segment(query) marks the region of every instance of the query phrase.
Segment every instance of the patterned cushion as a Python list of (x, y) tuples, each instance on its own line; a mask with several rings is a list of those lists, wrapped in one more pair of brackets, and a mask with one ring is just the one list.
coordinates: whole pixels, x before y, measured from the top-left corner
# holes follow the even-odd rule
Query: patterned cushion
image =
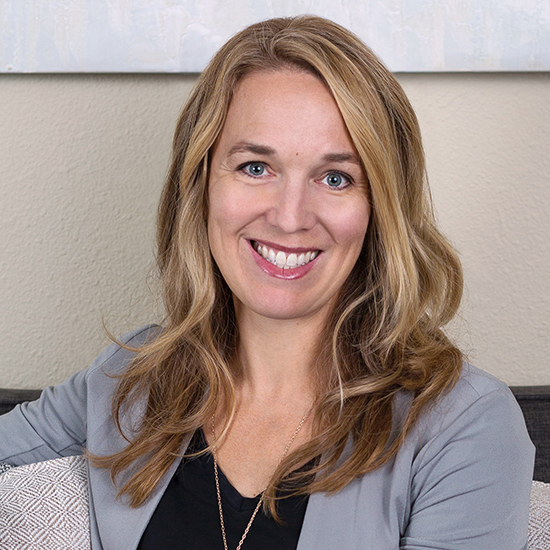
[(550, 484), (536, 481), (533, 481), (532, 485), (529, 516), (529, 550), (550, 550)]
[(83, 456), (74, 456), (17, 467), (10, 469), (0, 476), (0, 548), (12, 550), (91, 550), (90, 538), (86, 464)]
[(4, 473), (4, 472), (13, 467), (9, 464), (4, 462), (0, 462), (0, 474)]

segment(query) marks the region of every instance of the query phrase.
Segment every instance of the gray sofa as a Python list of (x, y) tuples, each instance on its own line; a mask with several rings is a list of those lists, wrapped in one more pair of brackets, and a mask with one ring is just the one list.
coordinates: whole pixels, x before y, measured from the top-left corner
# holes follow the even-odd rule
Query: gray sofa
[[(54, 550), (91, 550), (89, 523), (86, 459), (82, 456), (63, 458), (10, 469), (0, 477), (0, 530), (0, 548), (20, 549), (34, 547), (36, 541), (48, 542), (44, 547)], [(550, 386), (511, 387), (523, 411), (528, 429), (537, 450), (534, 478), (532, 484), (529, 514), (528, 539), (528, 550), (550, 550)], [(0, 414), (7, 412), (19, 403), (35, 399), (41, 394), (39, 390), (0, 390)]]
[(550, 483), (550, 386), (517, 386), (511, 388), (523, 412), (528, 430), (531, 438), (536, 448), (535, 466), (533, 479), (539, 481)]

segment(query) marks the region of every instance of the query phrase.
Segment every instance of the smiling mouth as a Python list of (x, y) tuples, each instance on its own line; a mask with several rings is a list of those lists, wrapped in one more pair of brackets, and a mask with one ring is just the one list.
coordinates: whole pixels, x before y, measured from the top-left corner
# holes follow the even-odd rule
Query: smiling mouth
[(266, 260), (276, 266), (283, 269), (293, 269), (307, 264), (316, 258), (319, 254), (321, 250), (313, 250), (305, 252), (295, 253), (286, 253), (282, 251), (274, 249), (255, 241), (251, 241), (254, 250)]

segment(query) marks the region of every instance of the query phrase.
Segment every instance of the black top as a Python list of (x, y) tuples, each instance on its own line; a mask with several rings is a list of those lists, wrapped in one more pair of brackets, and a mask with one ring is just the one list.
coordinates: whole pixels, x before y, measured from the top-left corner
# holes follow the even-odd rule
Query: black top
[[(214, 474), (214, 465), (211, 453), (184, 460), (169, 483), (142, 537), (137, 550), (223, 550), (223, 545)], [(260, 549), (265, 550), (295, 550), (297, 545), (306, 509), (308, 497), (300, 496), (291, 496), (278, 501), (278, 511), (284, 524), (279, 524), (270, 516), (266, 516), (260, 509), (242, 546), (242, 550)], [(235, 550), (242, 536), (260, 497), (252, 498), (242, 497), (219, 468), (219, 478), (226, 534), (229, 550)], [(199, 450), (206, 448), (206, 444), (203, 432), (198, 430), (190, 443), (190, 449)]]

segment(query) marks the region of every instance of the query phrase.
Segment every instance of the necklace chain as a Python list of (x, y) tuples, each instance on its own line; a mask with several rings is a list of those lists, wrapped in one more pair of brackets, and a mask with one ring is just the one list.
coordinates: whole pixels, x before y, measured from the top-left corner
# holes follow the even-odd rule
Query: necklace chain
[[(212, 453), (214, 464), (214, 470), (217, 498), (220, 520), (220, 524), (224, 547), (224, 550), (228, 550), (228, 547), (224, 520), (221, 495), (219, 480), (219, 470), (217, 460), (216, 447), (212, 447)], [(284, 449), (283, 453), (277, 464), (279, 466), (286, 456), (298, 434), (305, 423), (308, 416), (313, 408), (313, 403), (304, 415)], [(256, 516), (264, 500), (264, 490), (261, 494), (260, 498), (257, 504), (238, 544), (235, 550), (240, 550)], [(215, 415), (212, 415), (211, 427), (213, 439), (215, 442)]]

